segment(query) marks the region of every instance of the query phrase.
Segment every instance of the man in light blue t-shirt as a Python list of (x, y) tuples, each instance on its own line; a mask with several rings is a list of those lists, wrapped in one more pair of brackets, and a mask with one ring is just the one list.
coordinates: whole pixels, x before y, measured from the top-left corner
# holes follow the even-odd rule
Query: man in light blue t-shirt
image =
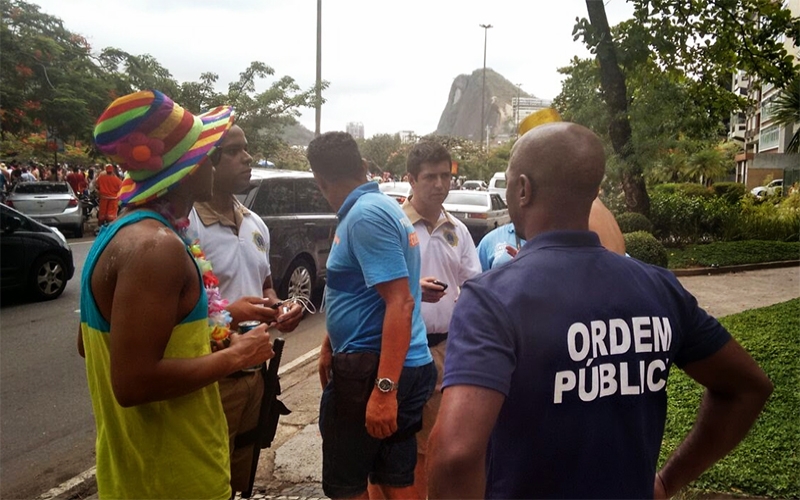
[(381, 193), (376, 183), (367, 181), (367, 168), (352, 137), (344, 132), (330, 132), (315, 138), (308, 147), (307, 155), (320, 190), (337, 214), (339, 222), (327, 264), (326, 306), (328, 335), (323, 343), (320, 358), (320, 376), (323, 387), (319, 422), (323, 443), (323, 488), (327, 496), (334, 498), (359, 497), (367, 492), (367, 479), (381, 487), (386, 498), (417, 498), (413, 485), (417, 451), (415, 433), (421, 428), (422, 408), (434, 389), (436, 372), (428, 346), (425, 325), (421, 317), (420, 260), (419, 242), (412, 224), (395, 200)]

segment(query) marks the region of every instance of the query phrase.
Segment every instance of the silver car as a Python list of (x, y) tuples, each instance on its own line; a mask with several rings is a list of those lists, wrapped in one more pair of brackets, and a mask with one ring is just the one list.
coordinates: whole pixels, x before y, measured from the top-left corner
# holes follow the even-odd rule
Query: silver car
[(484, 235), (495, 228), (506, 224), (510, 221), (507, 206), (498, 194), (482, 191), (451, 190), (443, 203), (444, 209), (463, 222), (469, 230), (476, 245)]
[(42, 181), (40, 182), (25, 182), (16, 184), (6, 199), (6, 205), (11, 207), (45, 225), (68, 231), (78, 238), (82, 237), (84, 229), (82, 212), (80, 203), (67, 182), (58, 182)]
[(396, 199), (400, 204), (404, 203), (411, 194), (412, 190), (410, 183), (406, 182), (395, 182), (391, 181), (389, 182), (384, 182), (379, 184), (380, 191), (389, 196)]

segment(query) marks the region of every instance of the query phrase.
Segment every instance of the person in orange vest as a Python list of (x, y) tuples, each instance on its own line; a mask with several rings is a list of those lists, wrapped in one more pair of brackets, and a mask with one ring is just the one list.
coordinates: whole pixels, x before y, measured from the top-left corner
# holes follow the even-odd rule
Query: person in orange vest
[(114, 221), (117, 217), (118, 211), (118, 195), (122, 182), (120, 178), (115, 174), (113, 165), (109, 164), (105, 166), (105, 174), (100, 174), (96, 180), (96, 187), (99, 197), (98, 224), (102, 226)]

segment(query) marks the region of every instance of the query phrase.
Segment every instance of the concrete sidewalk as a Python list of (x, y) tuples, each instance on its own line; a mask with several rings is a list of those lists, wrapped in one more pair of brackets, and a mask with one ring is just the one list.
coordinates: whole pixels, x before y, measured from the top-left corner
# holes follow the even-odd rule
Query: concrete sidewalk
[[(325, 498), (321, 486), (321, 440), (317, 425), (321, 389), (317, 372), (318, 349), (306, 355), (304, 360), (298, 360), (294, 366), (287, 366), (281, 378), (283, 393), (281, 398), (292, 411), (291, 415), (281, 418), (277, 435), (272, 448), (263, 450), (256, 478), (256, 489), (253, 498), (262, 499), (302, 499)], [(756, 270), (732, 273), (679, 277), (680, 281), (698, 300), (699, 304), (711, 314), (719, 317), (755, 308), (763, 307), (800, 297), (800, 269), (796, 263), (790, 267)], [(80, 491), (74, 487), (71, 494), (64, 493), (40, 498), (86, 498), (92, 496), (91, 477)]]

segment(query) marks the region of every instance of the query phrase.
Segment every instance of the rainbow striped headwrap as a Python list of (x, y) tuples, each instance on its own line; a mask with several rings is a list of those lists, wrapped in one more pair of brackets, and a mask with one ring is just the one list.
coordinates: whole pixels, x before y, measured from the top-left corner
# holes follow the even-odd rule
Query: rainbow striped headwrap
[(233, 109), (229, 106), (219, 106), (197, 117), (175, 103), (167, 96), (157, 90), (147, 90), (134, 93), (117, 99), (105, 110), (96, 123), (94, 131), (95, 143), (100, 151), (114, 158), (126, 173), (119, 193), (120, 205), (141, 205), (161, 196), (178, 185), (181, 180), (195, 171), (203, 160), (210, 155), (233, 123)]

